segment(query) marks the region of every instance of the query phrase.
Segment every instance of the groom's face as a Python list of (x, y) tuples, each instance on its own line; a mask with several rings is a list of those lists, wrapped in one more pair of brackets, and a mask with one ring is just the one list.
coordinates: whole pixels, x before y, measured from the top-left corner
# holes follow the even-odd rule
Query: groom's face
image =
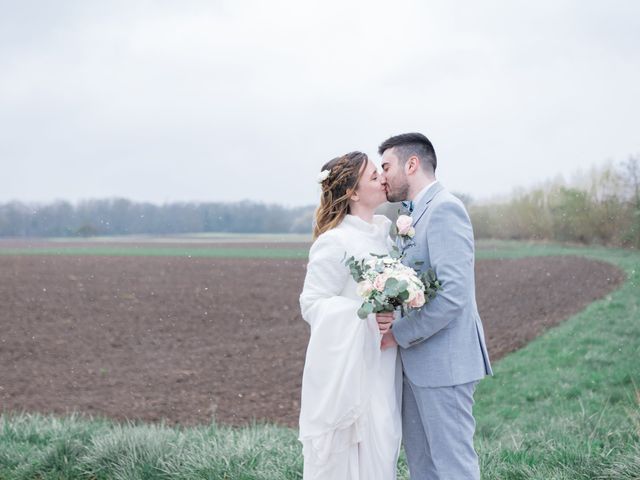
[(409, 185), (406, 173), (404, 170), (404, 164), (399, 159), (394, 152), (395, 148), (390, 148), (383, 152), (381, 164), (382, 169), (381, 182), (385, 187), (386, 194), (388, 202), (397, 202), (407, 200), (409, 191)]

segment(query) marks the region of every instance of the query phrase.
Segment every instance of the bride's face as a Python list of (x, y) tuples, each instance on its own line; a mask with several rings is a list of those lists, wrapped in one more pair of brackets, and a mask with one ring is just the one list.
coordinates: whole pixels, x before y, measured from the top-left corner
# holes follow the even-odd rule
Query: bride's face
[(365, 167), (364, 165), (365, 170), (361, 177), (355, 192), (361, 205), (369, 208), (374, 209), (387, 201), (386, 194), (384, 185), (382, 185), (380, 175), (376, 167), (373, 162), (367, 161)]

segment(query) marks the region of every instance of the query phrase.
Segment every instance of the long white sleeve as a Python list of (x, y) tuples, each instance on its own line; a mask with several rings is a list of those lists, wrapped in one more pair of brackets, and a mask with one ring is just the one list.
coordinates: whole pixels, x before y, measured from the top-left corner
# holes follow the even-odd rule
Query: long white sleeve
[(300, 425), (300, 439), (308, 457), (313, 456), (320, 462), (332, 452), (358, 441), (359, 433), (358, 421), (365, 410), (370, 393), (370, 370), (377, 368), (380, 355), (379, 336), (374, 319), (359, 319), (357, 311), (362, 302), (357, 296), (344, 294), (345, 290), (355, 292), (355, 285), (344, 262), (346, 250), (337, 232), (331, 231), (320, 236), (311, 248), (308, 267), (300, 302), (303, 319), (311, 325), (311, 334), (307, 351), (303, 380)]
[(336, 232), (327, 232), (316, 240), (310, 249), (308, 266), (303, 288), (300, 298), (300, 305), (303, 319), (313, 328), (318, 321), (327, 317), (325, 312), (330, 311), (335, 312), (335, 308), (352, 309), (359, 306), (356, 300), (349, 298), (340, 295), (350, 278), (350, 274), (344, 263), (346, 256), (346, 250), (337, 237)]

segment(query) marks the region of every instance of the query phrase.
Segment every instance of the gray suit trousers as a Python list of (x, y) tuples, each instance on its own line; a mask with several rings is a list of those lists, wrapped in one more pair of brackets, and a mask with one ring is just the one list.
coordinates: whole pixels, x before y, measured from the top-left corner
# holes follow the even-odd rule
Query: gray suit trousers
[(404, 375), (402, 412), (403, 426), (403, 441), (409, 467), (411, 480), (480, 480), (478, 458), (473, 445), (475, 421), (471, 411), (474, 403), (473, 396), (477, 381), (459, 385), (432, 388), (416, 386)]

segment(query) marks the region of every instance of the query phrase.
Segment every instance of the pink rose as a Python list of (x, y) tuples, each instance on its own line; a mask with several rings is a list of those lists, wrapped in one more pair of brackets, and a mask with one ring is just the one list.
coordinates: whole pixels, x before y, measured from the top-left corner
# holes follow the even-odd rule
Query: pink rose
[(408, 304), (410, 308), (417, 308), (422, 307), (425, 303), (425, 299), (423, 290), (419, 290), (416, 294), (411, 300)]
[(375, 289), (381, 292), (384, 291), (385, 286), (386, 282), (389, 277), (390, 276), (386, 273), (381, 273), (383, 274), (378, 275), (374, 281), (373, 284)]
[(413, 220), (410, 216), (404, 215), (400, 215), (396, 221), (396, 225), (398, 230), (398, 234), (403, 236), (410, 235), (411, 231), (414, 230), (412, 226)]

